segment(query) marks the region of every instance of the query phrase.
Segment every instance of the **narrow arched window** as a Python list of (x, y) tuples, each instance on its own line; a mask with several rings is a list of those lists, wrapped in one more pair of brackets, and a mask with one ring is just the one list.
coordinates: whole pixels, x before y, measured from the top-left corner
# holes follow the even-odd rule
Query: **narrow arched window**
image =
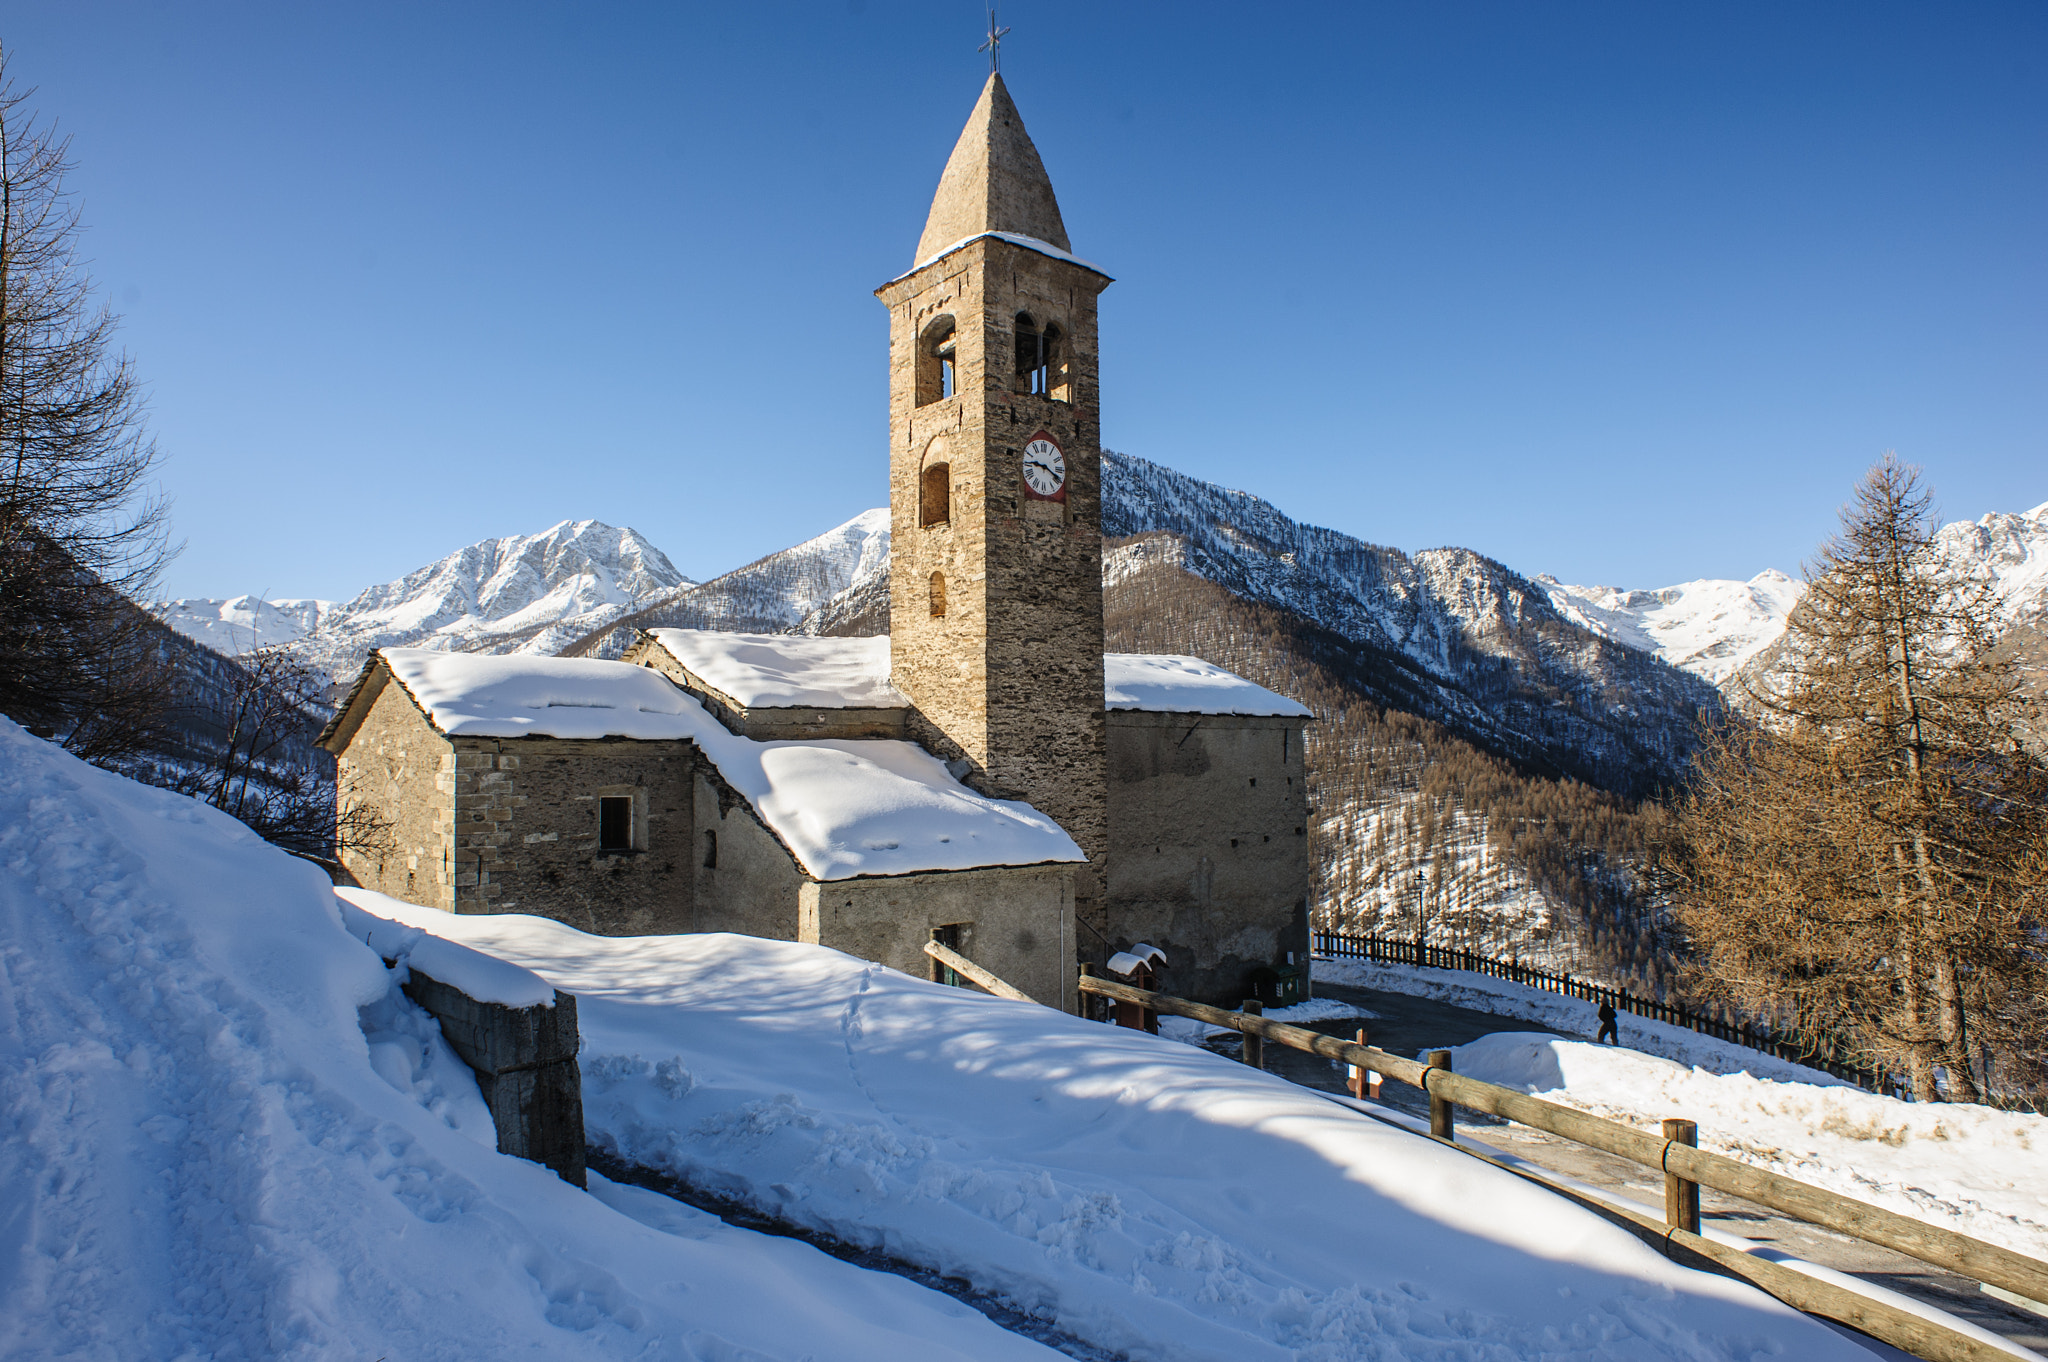
[(919, 523), (922, 528), (950, 522), (950, 469), (947, 461), (928, 464), (922, 471), (920, 483), (920, 506)]
[(930, 614), (932, 618), (944, 618), (947, 612), (946, 585), (943, 573), (935, 572), (931, 574), (929, 586)]
[(1046, 396), (1048, 375), (1045, 334), (1027, 313), (1018, 313), (1015, 319), (1015, 356), (1016, 390), (1021, 393)]
[(919, 338), (915, 360), (916, 405), (924, 405), (953, 396), (957, 391), (956, 352), (957, 331), (952, 316), (941, 316), (928, 323)]

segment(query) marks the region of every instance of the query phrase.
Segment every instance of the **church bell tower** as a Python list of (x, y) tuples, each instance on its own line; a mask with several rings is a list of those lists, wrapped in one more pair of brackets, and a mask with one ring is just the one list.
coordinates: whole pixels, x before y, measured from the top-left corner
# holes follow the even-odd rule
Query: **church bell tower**
[(890, 310), (891, 657), (893, 682), (914, 704), (915, 737), (942, 756), (964, 763), (965, 779), (993, 797), (1026, 800), (1064, 827), (1091, 859), (1076, 888), (1076, 917), (1102, 932), (1106, 784), (1096, 298), (1110, 278), (1074, 257), (1049, 179), (1000, 76), (992, 73), (947, 163), (910, 271), (875, 291)]

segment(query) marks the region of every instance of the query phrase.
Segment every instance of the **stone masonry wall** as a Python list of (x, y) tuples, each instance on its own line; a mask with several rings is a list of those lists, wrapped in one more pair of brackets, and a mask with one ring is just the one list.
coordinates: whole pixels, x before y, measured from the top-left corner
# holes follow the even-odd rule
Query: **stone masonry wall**
[[(1078, 913), (1101, 928), (1101, 879), (1108, 842), (1105, 805), (1096, 296), (1107, 281), (1097, 273), (1000, 240), (983, 239), (878, 292), (891, 311), (892, 675), (916, 707), (906, 732), (939, 754), (973, 762), (970, 782), (998, 797), (1025, 799), (1059, 822), (1092, 858), (1077, 879)], [(1014, 374), (1017, 313), (1063, 332), (1072, 401), (1022, 393)], [(954, 319), (958, 394), (917, 406), (915, 365), (921, 338), (936, 317)], [(1065, 504), (1034, 501), (1023, 495), (1022, 446), (1042, 431), (1059, 443), (1068, 469)], [(949, 464), (951, 520), (939, 526), (917, 524), (923, 467), (942, 458)], [(946, 574), (946, 615), (934, 619), (928, 605), (932, 572)]]
[(452, 910), (455, 905), (452, 860), (452, 822), (441, 785), (452, 776), (453, 749), (448, 739), (431, 726), (401, 686), (386, 682), (371, 701), (368, 711), (337, 760), (338, 790), (342, 799), (371, 806), (377, 817), (387, 822), (385, 845), (374, 850), (347, 849), (341, 860), (360, 885), (423, 906)]
[[(695, 877), (692, 857), (694, 781), (699, 755), (688, 741), (512, 739), (455, 738), (445, 788), (452, 807), (455, 909), (462, 912), (523, 912), (551, 917), (593, 934), (635, 935), (691, 931)], [(598, 797), (623, 794), (635, 799), (633, 848), (624, 852), (598, 849)]]
[(1073, 897), (1074, 865), (1047, 865), (803, 883), (798, 940), (824, 945), (920, 977), (935, 978), (933, 962), (923, 949), (937, 927), (958, 926), (960, 952), (1045, 1005), (1075, 1011)]
[[(1110, 940), (1118, 950), (1144, 940), (1167, 952), (1158, 987), (1179, 996), (1233, 1007), (1245, 997), (1250, 970), (1308, 958), (1306, 906), (1309, 882), (1306, 781), (1299, 718), (1210, 716), (1114, 711), (1109, 714), (1110, 842), (1107, 906)], [(1083, 957), (1100, 960), (1109, 948), (1084, 938)]]
[[(788, 851), (758, 820), (742, 797), (701, 769), (695, 778), (696, 905), (690, 930), (705, 932), (725, 931), (781, 940), (798, 940), (799, 894), (805, 880)], [(716, 845), (715, 865), (707, 865), (710, 849)]]

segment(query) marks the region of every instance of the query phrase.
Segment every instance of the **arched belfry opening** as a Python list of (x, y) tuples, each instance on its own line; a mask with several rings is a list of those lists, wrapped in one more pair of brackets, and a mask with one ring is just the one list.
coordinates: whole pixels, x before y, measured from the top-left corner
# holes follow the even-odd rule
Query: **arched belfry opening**
[(1066, 401), (1071, 400), (1061, 328), (1050, 322), (1041, 327), (1028, 313), (1019, 312), (1015, 319), (1015, 387), (1018, 392)]
[(958, 390), (956, 355), (957, 328), (953, 316), (943, 314), (926, 325), (918, 340), (916, 362), (916, 404), (922, 406), (954, 396)]
[(920, 475), (919, 525), (924, 528), (950, 523), (950, 464), (944, 461), (926, 464)]

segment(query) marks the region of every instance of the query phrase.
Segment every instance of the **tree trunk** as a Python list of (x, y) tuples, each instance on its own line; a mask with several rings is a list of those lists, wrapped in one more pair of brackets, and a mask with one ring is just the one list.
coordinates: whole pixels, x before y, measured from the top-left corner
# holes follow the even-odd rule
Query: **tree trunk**
[(1953, 959), (1946, 950), (1936, 955), (1934, 981), (1940, 1024), (1942, 1057), (1948, 1071), (1949, 1089), (1952, 1100), (1975, 1103), (1981, 1100), (1968, 1055), (1968, 1040), (1963, 999)]

